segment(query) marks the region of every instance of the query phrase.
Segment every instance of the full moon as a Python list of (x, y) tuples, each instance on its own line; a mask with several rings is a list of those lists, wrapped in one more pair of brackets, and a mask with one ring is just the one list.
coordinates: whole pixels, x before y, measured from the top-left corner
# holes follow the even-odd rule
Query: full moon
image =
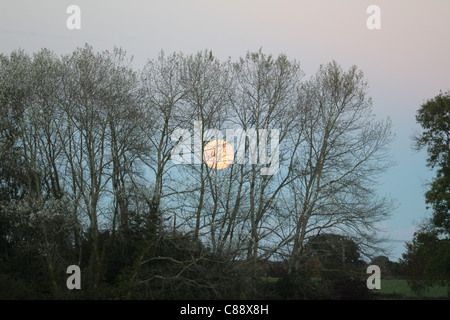
[(234, 151), (232, 146), (226, 142), (222, 140), (212, 140), (204, 147), (203, 158), (207, 165), (211, 168), (219, 170), (227, 167), (233, 162), (234, 158)]

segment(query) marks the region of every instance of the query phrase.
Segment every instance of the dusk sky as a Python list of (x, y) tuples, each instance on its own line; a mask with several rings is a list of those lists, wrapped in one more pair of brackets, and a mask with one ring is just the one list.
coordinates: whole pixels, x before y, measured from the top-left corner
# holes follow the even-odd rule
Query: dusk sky
[[(335, 60), (345, 68), (356, 64), (364, 73), (369, 85), (369, 95), (373, 98), (374, 112), (379, 119), (391, 118), (396, 139), (392, 147), (393, 159), (398, 163), (381, 180), (380, 194), (388, 194), (397, 199), (399, 205), (390, 218), (382, 224), (394, 247), (390, 258), (396, 261), (404, 250), (403, 243), (396, 240), (411, 240), (417, 224), (426, 216), (424, 196), (425, 184), (434, 175), (425, 165), (426, 154), (413, 152), (411, 136), (420, 129), (415, 120), (415, 113), (425, 101), (435, 97), (439, 92), (450, 90), (450, 18), (450, 0), (383, 0), (342, 0), (240, 0), (175, 0), (157, 1), (131, 0), (127, 1), (47, 0), (2, 0), (0, 4), (0, 53), (7, 54), (19, 48), (31, 53), (46, 47), (58, 54), (68, 53), (88, 42), (97, 52), (119, 46), (134, 56), (136, 68), (141, 68), (148, 58), (155, 58), (162, 49), (166, 52), (180, 51), (187, 54), (207, 49), (212, 51), (220, 60), (240, 58), (248, 51), (262, 50), (273, 55), (284, 53), (290, 58), (299, 61), (305, 73), (305, 79), (314, 74), (320, 65)], [(69, 5), (78, 5), (81, 10), (81, 30), (69, 30), (65, 24), (69, 14), (65, 12)], [(372, 14), (365, 12), (371, 4), (380, 7), (380, 29), (370, 30), (365, 23)]]

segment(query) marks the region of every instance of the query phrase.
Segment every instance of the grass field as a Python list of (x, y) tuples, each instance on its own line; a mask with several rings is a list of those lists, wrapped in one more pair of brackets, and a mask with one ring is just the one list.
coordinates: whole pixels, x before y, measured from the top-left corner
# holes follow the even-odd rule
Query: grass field
[[(422, 297), (417, 296), (410, 288), (406, 280), (394, 279), (381, 279), (381, 289), (379, 290), (374, 289), (375, 293), (380, 294), (382, 299), (449, 299), (447, 291), (447, 286), (442, 286), (436, 285), (432, 287), (427, 291), (423, 293)], [(275, 282), (279, 280), (279, 278), (271, 277), (266, 277), (265, 280), (269, 282)]]
[[(407, 298), (419, 298), (409, 287), (406, 280), (388, 279), (381, 279), (381, 289), (376, 291), (379, 293), (388, 297)], [(423, 293), (423, 298), (428, 299), (434, 299), (432, 298), (441, 299), (447, 299), (447, 287), (443, 286), (435, 285), (428, 290)]]

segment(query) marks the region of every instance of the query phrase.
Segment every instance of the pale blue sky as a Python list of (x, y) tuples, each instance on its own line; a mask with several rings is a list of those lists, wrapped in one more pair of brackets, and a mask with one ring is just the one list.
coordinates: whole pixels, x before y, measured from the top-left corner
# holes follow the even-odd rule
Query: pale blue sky
[[(173, 0), (157, 1), (131, 0), (127, 1), (85, 0), (2, 0), (0, 4), (0, 53), (8, 54), (19, 47), (33, 53), (45, 46), (59, 54), (70, 52), (88, 42), (96, 50), (111, 49), (114, 45), (121, 46), (134, 56), (136, 67), (141, 67), (147, 59), (156, 57), (159, 51), (191, 53), (210, 48), (220, 59), (241, 57), (247, 51), (262, 48), (264, 52), (273, 54), (286, 53), (289, 58), (299, 60), (307, 77), (316, 71), (320, 64), (335, 60), (345, 67), (355, 64), (364, 71), (374, 103), (374, 110), (379, 118), (391, 117), (397, 137), (392, 149), (393, 158), (399, 164), (382, 177), (380, 193), (388, 193), (397, 199), (400, 205), (383, 225), (388, 235), (395, 240), (411, 240), (416, 224), (425, 216), (424, 183), (433, 176), (425, 165), (425, 154), (411, 151), (411, 136), (418, 127), (415, 122), (415, 112), (423, 102), (450, 88), (450, 38), (447, 34), (450, 30), (450, 0), (398, 0), (394, 1), (338, 0)], [(81, 8), (81, 30), (68, 30), (66, 26), (67, 6), (75, 4)], [(370, 30), (366, 27), (367, 7), (374, 4), (381, 8), (381, 30)], [(403, 251), (403, 242), (393, 242), (396, 246), (390, 258), (396, 260)]]

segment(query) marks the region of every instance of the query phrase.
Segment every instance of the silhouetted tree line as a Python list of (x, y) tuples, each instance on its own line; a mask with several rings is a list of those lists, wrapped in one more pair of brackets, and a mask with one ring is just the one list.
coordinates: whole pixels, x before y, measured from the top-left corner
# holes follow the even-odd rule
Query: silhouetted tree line
[[(129, 299), (314, 298), (354, 296), (364, 291), (362, 255), (371, 256), (377, 246), (376, 227), (391, 211), (393, 201), (375, 194), (376, 178), (390, 166), (388, 147), (392, 138), (389, 121), (375, 120), (363, 73), (354, 66), (345, 71), (334, 61), (322, 66), (309, 80), (304, 80), (300, 64), (282, 55), (275, 57), (259, 52), (250, 52), (236, 61), (220, 62), (209, 50), (192, 55), (162, 53), (139, 70), (133, 70), (131, 58), (120, 48), (99, 53), (87, 45), (69, 54), (57, 56), (46, 48), (30, 55), (20, 49), (0, 58), (0, 297), (22, 299)], [(195, 146), (177, 155), (192, 157), (191, 163), (176, 164), (171, 160), (177, 144), (192, 147), (186, 136), (199, 140), (201, 147), (218, 136), (213, 130), (243, 129), (257, 140), (260, 152), (257, 163), (236, 163), (223, 170), (216, 170), (195, 159)], [(279, 170), (274, 174), (264, 174), (271, 164), (264, 161), (260, 143), (272, 137), (273, 128), (279, 132), (277, 151), (272, 138), (266, 151), (279, 157)], [(81, 267), (81, 290), (68, 290), (66, 268), (74, 264)], [(244, 156), (250, 158), (251, 139), (246, 142)], [(202, 125), (194, 129), (194, 120)], [(270, 281), (271, 276), (282, 280)]]

